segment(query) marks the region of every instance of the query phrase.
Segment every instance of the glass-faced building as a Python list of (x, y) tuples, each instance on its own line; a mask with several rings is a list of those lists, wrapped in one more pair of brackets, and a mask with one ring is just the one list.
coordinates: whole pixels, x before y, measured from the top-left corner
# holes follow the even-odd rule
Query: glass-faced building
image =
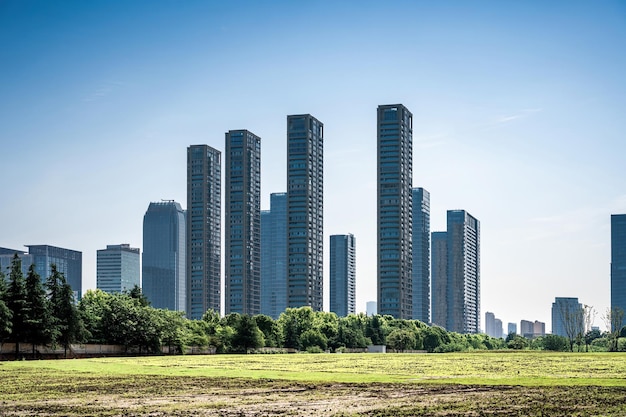
[(583, 309), (582, 305), (577, 298), (571, 297), (556, 297), (555, 301), (552, 305), (551, 315), (552, 323), (552, 334), (561, 336), (568, 337), (568, 329), (572, 336), (579, 325), (584, 326), (584, 322)]
[(180, 204), (174, 201), (151, 202), (143, 218), (142, 287), (142, 291), (153, 307), (178, 311), (186, 311), (186, 217), (186, 213), (182, 208)]
[[(23, 251), (0, 247), (0, 269), (8, 282), (11, 265), (15, 254), (17, 254), (21, 262), (21, 269), (23, 276), (27, 276), (30, 265), (34, 263), (34, 256), (27, 253)], [(46, 277), (41, 278), (45, 281)]]
[(432, 234), (432, 323), (445, 328), (449, 331), (461, 333), (480, 333), (480, 226), (479, 221), (464, 210), (448, 210), (447, 215), (447, 232), (436, 232)]
[(356, 265), (355, 242), (354, 235), (350, 234), (344, 235), (330, 235), (330, 311), (336, 313), (340, 318), (356, 312)]
[(41, 276), (42, 280), (44, 280), (51, 275), (51, 265), (55, 264), (58, 272), (62, 273), (73, 291), (76, 300), (80, 300), (82, 293), (82, 252), (62, 248), (48, 245), (26, 245), (29, 249), (29, 254), (33, 255), (36, 272)]
[(132, 290), (134, 286), (140, 287), (140, 252), (139, 248), (131, 248), (129, 244), (122, 244), (118, 245), (107, 245), (107, 249), (102, 249), (97, 251), (96, 285), (98, 289), (110, 293), (120, 293)]
[(611, 216), (611, 310), (620, 309), (626, 313), (626, 214), (615, 214)]
[(260, 202), (261, 138), (246, 130), (232, 130), (226, 133), (225, 142), (226, 191), (225, 212), (225, 246), (225, 314), (234, 313), (257, 315), (261, 310), (261, 263), (260, 242), (261, 238), (260, 221)]
[(271, 193), (270, 198), (270, 210), (261, 210), (261, 313), (277, 319), (287, 307), (287, 202), (287, 193)]
[(187, 148), (187, 245), (186, 249), (187, 263), (187, 317), (191, 319), (201, 319), (207, 310), (221, 311), (221, 152), (207, 145), (192, 145)]
[(413, 260), (412, 243), (413, 216), (412, 199), (412, 114), (406, 107), (400, 104), (379, 106), (377, 110), (377, 251), (378, 313), (382, 315), (391, 315), (396, 318), (413, 319), (412, 264)]
[(412, 246), (413, 254), (412, 284), (413, 294), (413, 319), (428, 323), (430, 322), (430, 195), (428, 191), (422, 188), (413, 188), (413, 227), (412, 236), (413, 242)]
[(291, 308), (309, 306), (316, 311), (322, 311), (323, 307), (323, 154), (324, 130), (321, 122), (309, 114), (291, 115), (287, 117), (287, 247), (288, 273), (287, 306)]

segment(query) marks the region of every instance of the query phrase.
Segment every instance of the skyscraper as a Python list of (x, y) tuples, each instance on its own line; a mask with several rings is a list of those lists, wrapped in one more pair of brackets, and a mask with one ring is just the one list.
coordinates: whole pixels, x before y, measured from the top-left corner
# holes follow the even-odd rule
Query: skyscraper
[(480, 329), (480, 228), (478, 220), (463, 210), (448, 210), (447, 215), (448, 282), (447, 289), (448, 301), (447, 330), (462, 333), (478, 333)]
[(355, 292), (356, 276), (355, 253), (355, 237), (351, 234), (345, 235), (334, 235), (330, 236), (330, 311), (336, 313), (340, 318), (355, 313), (356, 296)]
[(225, 134), (226, 162), (226, 191), (225, 214), (226, 218), (225, 297), (225, 314), (235, 312), (240, 314), (257, 315), (261, 310), (261, 260), (260, 199), (261, 139), (247, 130), (231, 130)]
[(432, 263), (432, 323), (445, 328), (447, 324), (447, 287), (448, 283), (447, 272), (448, 265), (447, 260), (448, 253), (447, 244), (447, 232), (433, 232), (431, 245)]
[(140, 287), (140, 252), (139, 248), (133, 248), (128, 244), (120, 244), (118, 245), (107, 245), (106, 249), (101, 249), (97, 251), (97, 268), (96, 285), (98, 289), (110, 293), (120, 293), (131, 290), (136, 286)]
[(287, 117), (287, 240), (288, 274), (287, 307), (311, 306), (315, 311), (321, 311), (323, 307), (323, 149), (324, 136), (322, 123), (308, 113), (303, 115), (291, 115)]
[(387, 314), (401, 319), (411, 319), (413, 315), (412, 262), (412, 230), (413, 226), (412, 209), (412, 115), (408, 109), (400, 104), (379, 106), (377, 112), (377, 245), (378, 312), (383, 315)]
[(201, 319), (207, 310), (221, 311), (221, 267), (220, 263), (221, 251), (221, 152), (207, 145), (192, 145), (187, 148), (187, 248), (186, 252), (187, 260), (187, 316), (191, 319)]
[(80, 300), (82, 293), (82, 252), (62, 248), (48, 245), (25, 245), (29, 248), (29, 252), (34, 258), (35, 270), (44, 280), (51, 275), (51, 265), (55, 264), (58, 272), (62, 273), (73, 291), (76, 300)]
[(143, 218), (142, 291), (153, 307), (178, 311), (186, 311), (187, 286), (186, 277), (186, 213), (177, 202), (171, 201), (151, 202)]
[(413, 214), (412, 247), (413, 251), (412, 274), (413, 304), (413, 319), (419, 320), (425, 323), (430, 323), (430, 195), (428, 191), (422, 188), (412, 188), (412, 194)]
[(261, 211), (261, 313), (268, 315), (275, 319), (286, 309), (287, 305), (287, 200), (287, 193), (271, 193), (270, 198), (270, 210)]
[(626, 214), (615, 214), (611, 216), (611, 310), (619, 309), (626, 313)]
[(579, 303), (578, 298), (568, 297), (555, 297), (555, 301), (552, 305), (551, 315), (552, 321), (552, 334), (561, 336), (568, 337), (568, 331), (573, 335), (579, 325), (584, 331), (584, 318), (582, 305)]
[(480, 329), (480, 228), (478, 220), (463, 210), (448, 210), (447, 215), (447, 232), (436, 232), (432, 234), (432, 257), (433, 261), (432, 278), (433, 288), (432, 295), (433, 323), (444, 327), (449, 331), (461, 333), (478, 333)]

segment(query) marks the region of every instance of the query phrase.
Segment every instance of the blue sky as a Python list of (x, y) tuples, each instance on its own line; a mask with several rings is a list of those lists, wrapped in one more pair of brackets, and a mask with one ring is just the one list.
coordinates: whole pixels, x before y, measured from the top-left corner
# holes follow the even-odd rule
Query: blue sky
[(481, 221), (482, 312), (491, 311), (505, 322), (544, 320), (550, 330), (550, 308), (555, 296), (573, 296), (597, 309), (596, 326), (609, 304), (610, 213), (626, 213), (626, 3), (619, 1), (585, 2), (430, 2), (424, 1), (346, 2), (74, 1), (59, 2), (0, 0), (0, 174), (4, 180), (0, 212), (0, 247), (22, 248), (24, 244), (50, 244), (83, 251), (85, 288), (95, 288), (95, 252), (109, 244), (142, 245), (142, 219), (150, 201), (173, 198), (185, 207), (186, 146), (203, 143), (224, 150), (224, 131), (247, 128), (262, 138), (262, 208), (269, 208), (269, 193), (286, 191), (286, 115), (310, 112), (325, 124), (325, 233), (353, 233), (357, 240), (357, 310), (376, 297), (376, 131), (376, 106), (401, 102), (414, 113), (414, 184), (431, 191), (431, 230), (444, 230), (446, 209), (466, 209)]

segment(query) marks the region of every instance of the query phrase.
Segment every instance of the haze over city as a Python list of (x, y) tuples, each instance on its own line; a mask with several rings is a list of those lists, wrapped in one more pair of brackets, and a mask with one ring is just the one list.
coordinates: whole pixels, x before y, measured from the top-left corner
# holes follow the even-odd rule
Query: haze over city
[(481, 315), (490, 310), (505, 323), (539, 319), (550, 329), (550, 307), (555, 297), (575, 297), (599, 311), (594, 325), (604, 327), (600, 316), (610, 304), (610, 213), (626, 213), (626, 117), (626, 4), (620, 1), (503, 3), (499, 2), (320, 2), (297, 3), (136, 1), (131, 3), (8, 1), (0, 3), (0, 140), (3, 149), (0, 170), (4, 183), (0, 215), (0, 246), (19, 249), (28, 244), (50, 244), (83, 252), (83, 290), (95, 288), (96, 251), (114, 243), (142, 247), (142, 218), (150, 202), (168, 198), (186, 205), (186, 148), (193, 144), (206, 144), (224, 151), (224, 131), (246, 128), (261, 137), (262, 209), (269, 208), (269, 193), (286, 191), (286, 115), (310, 113), (324, 123), (325, 284), (328, 279), (328, 235), (352, 232), (356, 238), (357, 311), (365, 311), (365, 301), (376, 300), (376, 106), (402, 102), (413, 114), (413, 186), (428, 189), (431, 197), (431, 231), (445, 230), (446, 209), (464, 209), (481, 221)]

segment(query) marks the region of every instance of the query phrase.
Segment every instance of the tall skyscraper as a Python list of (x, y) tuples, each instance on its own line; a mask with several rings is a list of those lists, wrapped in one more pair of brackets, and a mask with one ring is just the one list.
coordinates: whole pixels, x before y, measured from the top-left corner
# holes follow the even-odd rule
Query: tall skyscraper
[(447, 287), (448, 283), (447, 272), (448, 265), (447, 260), (448, 252), (447, 245), (448, 241), (446, 232), (433, 232), (431, 245), (432, 263), (432, 323), (445, 328), (447, 324)]
[(615, 214), (611, 216), (611, 309), (620, 309), (626, 313), (626, 214)]
[(226, 162), (226, 191), (225, 214), (226, 218), (225, 297), (225, 314), (235, 312), (240, 314), (257, 315), (261, 310), (261, 258), (260, 201), (261, 141), (259, 137), (246, 130), (231, 130), (225, 134)]
[(502, 321), (495, 316), (492, 312), (485, 312), (485, 333), (489, 336), (496, 338), (502, 338), (503, 334), (503, 330)]
[(186, 212), (182, 209), (180, 204), (174, 201), (151, 202), (143, 218), (142, 291), (153, 307), (178, 311), (186, 311), (187, 288), (186, 275)]
[(58, 272), (62, 273), (73, 291), (76, 300), (80, 300), (82, 293), (82, 252), (62, 248), (48, 245), (25, 245), (29, 248), (29, 252), (34, 258), (35, 270), (44, 280), (51, 275), (51, 265), (55, 264)]
[(577, 325), (584, 325), (583, 306), (579, 303), (578, 298), (568, 297), (555, 297), (555, 301), (552, 305), (551, 315), (552, 321), (552, 334), (561, 336), (568, 337), (567, 330), (568, 328), (572, 330), (576, 328)]
[(413, 302), (413, 319), (419, 320), (425, 323), (430, 323), (430, 195), (428, 191), (422, 188), (412, 188), (412, 194), (413, 214), (412, 247), (413, 251), (412, 274)]
[(321, 311), (323, 307), (323, 149), (324, 136), (322, 123), (308, 113), (303, 115), (291, 115), (287, 117), (287, 234), (288, 280), (287, 303), (288, 307), (310, 306), (317, 311)]
[(268, 315), (275, 319), (286, 309), (287, 305), (287, 193), (271, 193), (270, 198), (270, 210), (261, 211), (261, 313)]
[(334, 235), (330, 236), (330, 311), (336, 313), (340, 318), (355, 313), (356, 297), (355, 288), (356, 280), (355, 247), (355, 237), (351, 234), (345, 235)]
[(193, 145), (187, 148), (187, 246), (186, 250), (187, 262), (187, 316), (191, 319), (201, 319), (207, 310), (221, 311), (221, 266), (220, 262), (221, 252), (221, 152), (207, 145)]
[(413, 259), (412, 244), (413, 213), (412, 202), (412, 115), (406, 107), (400, 104), (379, 106), (377, 110), (377, 213), (378, 313), (384, 315), (391, 315), (397, 318), (412, 319), (413, 313), (412, 263)]
[(432, 306), (433, 310), (433, 323), (444, 327), (449, 331), (461, 333), (478, 333), (480, 329), (480, 226), (478, 220), (463, 210), (448, 210), (447, 215), (447, 233), (438, 232), (432, 233), (432, 248), (433, 268), (432, 272), (433, 292)]
[(97, 251), (97, 264), (96, 285), (98, 289), (110, 293), (120, 293), (131, 290), (135, 286), (141, 287), (140, 276), (140, 252), (139, 248), (133, 248), (128, 244), (121, 244), (117, 245), (107, 245), (106, 249), (101, 249)]

